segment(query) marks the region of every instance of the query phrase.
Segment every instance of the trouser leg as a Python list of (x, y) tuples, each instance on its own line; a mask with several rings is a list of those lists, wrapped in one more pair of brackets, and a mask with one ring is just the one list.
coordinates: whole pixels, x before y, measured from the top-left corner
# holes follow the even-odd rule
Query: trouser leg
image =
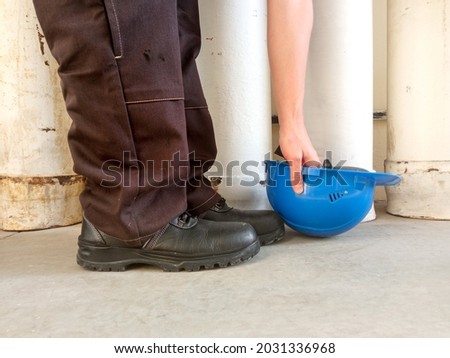
[(67, 109), (73, 121), (69, 134), (69, 144), (73, 158), (75, 171), (87, 177), (86, 188), (80, 199), (87, 218), (102, 231), (125, 240), (129, 240), (155, 232), (187, 208), (186, 189), (180, 179), (187, 177), (189, 170), (186, 166), (170, 167), (169, 162), (176, 152), (181, 160), (187, 159), (189, 149), (185, 114), (183, 81), (177, 12), (177, 0), (33, 0), (42, 29), (52, 53), (59, 63), (59, 72)]
[(204, 177), (204, 173), (210, 168), (216, 157), (217, 151), (212, 121), (203, 92), (195, 60), (200, 50), (201, 42), (198, 2), (197, 0), (178, 0), (178, 9), (180, 44), (184, 89), (188, 146), (190, 154), (190, 179), (187, 186), (187, 202), (189, 212), (198, 215), (210, 208), (219, 201), (220, 197), (211, 187), (210, 181)]

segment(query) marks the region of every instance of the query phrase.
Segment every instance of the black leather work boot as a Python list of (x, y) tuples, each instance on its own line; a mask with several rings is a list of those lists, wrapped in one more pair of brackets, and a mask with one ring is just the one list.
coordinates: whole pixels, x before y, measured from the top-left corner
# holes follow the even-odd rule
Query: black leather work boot
[(165, 227), (153, 235), (132, 240), (124, 241), (104, 233), (94, 227), (87, 219), (83, 220), (81, 234), (78, 241), (79, 248), (77, 258), (78, 264), (87, 269), (101, 271), (124, 271), (129, 266), (135, 264), (145, 264), (157, 266), (166, 271), (197, 271), (201, 269), (209, 269), (234, 265), (251, 258), (259, 252), (260, 244), (254, 229), (250, 225), (243, 223), (218, 223), (204, 220), (193, 217), (188, 214), (183, 214), (173, 220)]
[(223, 197), (218, 203), (201, 216), (202, 218), (209, 221), (220, 222), (243, 222), (252, 225), (256, 232), (260, 241), (261, 245), (267, 245), (280, 240), (284, 237), (285, 231), (284, 223), (278, 214), (270, 210), (241, 210), (232, 208), (227, 205), (226, 201)]

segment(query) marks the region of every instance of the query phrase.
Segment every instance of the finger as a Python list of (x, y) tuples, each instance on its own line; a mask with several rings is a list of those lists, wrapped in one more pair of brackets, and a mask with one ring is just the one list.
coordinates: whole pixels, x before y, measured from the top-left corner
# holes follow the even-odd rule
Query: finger
[(302, 161), (300, 160), (290, 161), (291, 184), (293, 189), (296, 194), (302, 194), (304, 190), (303, 178), (302, 173)]
[(303, 165), (303, 166), (308, 167), (313, 167), (318, 168), (322, 167), (322, 165), (319, 161), (313, 160), (312, 160), (305, 162)]

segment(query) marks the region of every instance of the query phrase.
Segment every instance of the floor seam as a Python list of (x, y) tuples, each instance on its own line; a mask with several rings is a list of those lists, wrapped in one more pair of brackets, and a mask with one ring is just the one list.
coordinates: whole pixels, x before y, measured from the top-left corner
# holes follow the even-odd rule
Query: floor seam
[(0, 240), (6, 239), (18, 234), (18, 232), (13, 232), (15, 233), (12, 233), (6, 236), (0, 238)]

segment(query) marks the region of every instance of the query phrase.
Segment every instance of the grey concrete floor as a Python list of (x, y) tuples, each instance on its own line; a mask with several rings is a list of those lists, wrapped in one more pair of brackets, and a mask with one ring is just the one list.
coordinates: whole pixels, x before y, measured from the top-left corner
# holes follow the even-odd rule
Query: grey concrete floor
[(377, 205), (378, 220), (363, 224), (343, 235), (328, 239), (311, 239), (288, 230), (285, 241), (263, 248), (255, 258), (236, 267), (191, 273), (166, 273), (151, 267), (138, 267), (122, 273), (102, 273), (86, 271), (75, 265), (75, 254), (79, 225), (42, 231), (16, 233), (0, 232), (0, 337), (243, 337), (450, 337), (450, 222), (423, 221), (400, 218), (386, 214), (383, 205)]

